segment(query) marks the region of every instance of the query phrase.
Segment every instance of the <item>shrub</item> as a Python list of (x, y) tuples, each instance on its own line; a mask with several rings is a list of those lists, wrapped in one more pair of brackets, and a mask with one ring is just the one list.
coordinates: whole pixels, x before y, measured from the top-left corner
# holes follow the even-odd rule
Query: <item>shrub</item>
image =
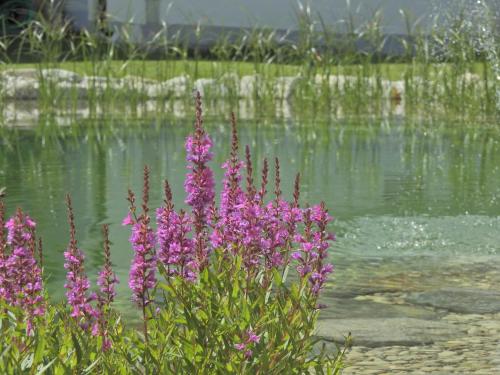
[[(215, 182), (210, 166), (212, 141), (203, 128), (201, 97), (197, 94), (195, 131), (186, 141), (188, 171), (185, 181), (187, 211), (175, 209), (169, 184), (165, 181), (165, 204), (155, 211), (157, 226), (153, 227), (149, 199), (149, 169), (145, 166), (142, 202), (138, 208), (135, 194), (128, 190), (129, 212), (122, 223), (131, 227), (130, 240), (134, 253), (128, 282), (134, 302), (143, 314), (141, 328), (133, 324), (123, 325), (119, 314), (110, 307), (115, 297), (114, 285), (118, 282), (111, 268), (108, 226), (103, 226), (105, 262), (98, 278), (99, 292), (93, 293), (84, 269), (84, 256), (77, 243), (71, 197), (67, 197), (71, 240), (65, 253), (67, 301), (60, 305), (50, 304), (43, 291), (41, 254), (41, 244), (36, 248), (35, 223), (20, 211), (7, 223), (3, 223), (3, 204), (0, 224), (8, 229), (7, 237), (0, 236), (0, 274), (1, 326), (2, 336), (0, 370), (5, 373), (148, 373), (173, 374), (186, 373), (241, 374), (339, 373), (345, 349), (330, 357), (323, 351), (313, 355), (315, 325), (320, 309), (318, 298), (327, 276), (334, 269), (327, 261), (327, 251), (334, 236), (327, 231), (327, 224), (332, 220), (324, 204), (300, 208), (300, 175), (296, 178), (293, 199), (289, 202), (282, 198), (279, 159), (275, 160), (274, 198), (266, 200), (269, 170), (267, 160), (263, 164), (260, 187), (255, 184), (249, 147), (245, 151), (245, 162), (238, 158), (238, 140), (234, 115), (232, 119), (232, 150), (226, 164), (219, 205), (215, 203)], [(14, 278), (12, 272), (23, 272), (28, 278)], [(247, 174), (242, 187), (242, 171)]]

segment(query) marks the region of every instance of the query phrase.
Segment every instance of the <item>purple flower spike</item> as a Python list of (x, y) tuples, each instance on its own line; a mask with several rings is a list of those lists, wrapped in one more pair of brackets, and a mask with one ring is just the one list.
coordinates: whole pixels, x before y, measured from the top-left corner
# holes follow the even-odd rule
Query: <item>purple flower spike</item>
[(245, 334), (245, 339), (242, 343), (238, 343), (234, 345), (235, 349), (244, 353), (245, 358), (248, 359), (253, 355), (253, 351), (250, 349), (254, 344), (258, 344), (260, 341), (260, 336), (255, 334), (255, 332), (251, 329), (249, 329)]
[(184, 187), (187, 194), (186, 203), (192, 207), (193, 222), (195, 231), (194, 239), (197, 261), (201, 268), (207, 264), (209, 251), (206, 231), (209, 221), (211, 208), (213, 205), (215, 194), (215, 185), (213, 173), (207, 164), (214, 157), (210, 151), (212, 142), (203, 127), (201, 99), (199, 91), (196, 97), (196, 109), (195, 130), (194, 135), (188, 137), (186, 141), (186, 148), (189, 173), (186, 176)]
[(99, 273), (97, 281), (97, 285), (100, 287), (101, 297), (104, 301), (107, 306), (108, 306), (113, 302), (116, 295), (115, 286), (118, 282), (116, 275), (112, 270), (111, 259), (109, 236), (109, 225), (103, 225), (104, 247), (104, 264), (102, 269)]
[(119, 282), (115, 274), (112, 269), (111, 260), (109, 234), (109, 225), (103, 225), (104, 249), (104, 264), (102, 269), (99, 273), (97, 283), (100, 287), (100, 294), (98, 295), (97, 308), (97, 318), (94, 323), (92, 329), (92, 335), (101, 337), (102, 341), (102, 350), (105, 351), (110, 349), (112, 345), (108, 332), (108, 321), (110, 310), (110, 306), (116, 296), (115, 285)]
[(157, 212), (157, 224), (158, 228), (157, 233), (159, 246), (158, 253), (158, 259), (166, 266), (168, 276), (179, 275), (189, 281), (193, 281), (197, 279), (198, 267), (193, 240), (187, 237), (191, 230), (191, 224), (189, 219), (182, 210), (179, 215), (174, 211), (167, 208), (159, 208)]
[[(330, 245), (330, 241), (334, 240), (334, 236), (326, 230), (329, 222), (333, 220), (326, 209), (324, 203), (305, 210), (304, 216), (305, 228), (305, 232), (304, 236), (300, 235), (295, 236), (296, 241), (300, 243), (301, 247), (301, 252), (296, 252), (292, 254), (292, 258), (298, 261), (297, 271), (302, 278), (308, 277), (308, 279), (313, 295), (318, 295), (327, 279), (328, 275), (333, 272), (333, 265), (325, 262), (328, 255), (327, 251)], [(318, 229), (313, 231), (313, 225)]]
[[(19, 208), (14, 216), (3, 225), (7, 229), (7, 242), (3, 241), (3, 227), (1, 235), (2, 237), (0, 245), (1, 249), (0, 258), (0, 298), (5, 300), (9, 304), (20, 307), (26, 312), (26, 330), (28, 335), (33, 334), (34, 328), (33, 321), (35, 317), (44, 315), (45, 311), (45, 301), (43, 295), (43, 290), (42, 271), (35, 258), (36, 243), (35, 238), (35, 230), (36, 224), (28, 215), (24, 215)], [(3, 224), (3, 203), (1, 203), (0, 212), (1, 217), (0, 222)], [(7, 244), (11, 247), (11, 252), (8, 256), (5, 252)]]
[(129, 212), (125, 218), (123, 219), (122, 224), (124, 226), (132, 225), (136, 223), (135, 222), (132, 218), (132, 216), (130, 212)]
[[(155, 250), (156, 240), (154, 232), (150, 225), (150, 221), (148, 204), (149, 196), (149, 167), (144, 167), (144, 179), (142, 213), (139, 217), (132, 220), (135, 222), (132, 226), (132, 233), (129, 240), (134, 251), (134, 255), (131, 266), (129, 276), (129, 286), (133, 293), (132, 299), (142, 308), (145, 308), (150, 302), (149, 291), (156, 286), (156, 278), (155, 274), (156, 268), (156, 259)], [(136, 208), (134, 204), (135, 196), (129, 190), (130, 214), (135, 215)]]
[(154, 256), (155, 238), (154, 233), (149, 224), (148, 218), (141, 218), (138, 223), (134, 224), (132, 228), (132, 234), (129, 240), (132, 245), (134, 252), (134, 256), (130, 271), (129, 282), (129, 286), (133, 293), (133, 299), (141, 307), (148, 305), (150, 303), (149, 296), (149, 290), (154, 288), (156, 284), (155, 270), (156, 266), (156, 257)]
[(91, 302), (95, 299), (95, 295), (89, 293), (90, 283), (84, 270), (84, 253), (78, 248), (76, 238), (76, 229), (75, 225), (71, 199), (69, 195), (67, 195), (68, 218), (70, 226), (70, 242), (68, 247), (64, 254), (65, 260), (64, 267), (67, 271), (66, 282), (64, 286), (67, 290), (66, 295), (68, 304), (71, 306), (71, 316), (78, 320), (82, 327), (84, 328), (90, 325), (91, 320), (96, 317), (97, 311), (92, 307)]

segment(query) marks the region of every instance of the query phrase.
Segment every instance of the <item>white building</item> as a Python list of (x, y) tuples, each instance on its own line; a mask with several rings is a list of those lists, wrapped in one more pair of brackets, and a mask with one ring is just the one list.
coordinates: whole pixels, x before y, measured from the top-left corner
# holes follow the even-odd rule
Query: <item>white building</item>
[[(75, 21), (76, 26), (89, 26), (96, 18), (96, 11), (99, 2), (106, 3), (106, 10), (110, 20), (114, 23), (122, 23), (129, 22), (138, 26), (149, 25), (153, 27), (161, 23), (231, 27), (269, 27), (275, 29), (297, 29), (297, 14), (301, 3), (304, 8), (310, 7), (312, 17), (318, 19), (319, 14), (326, 23), (340, 27), (351, 17), (355, 25), (362, 25), (373, 20), (376, 13), (380, 18), (385, 34), (406, 34), (408, 24), (400, 11), (405, 11), (410, 17), (412, 24), (416, 23), (425, 29), (432, 25), (437, 14), (452, 13), (476, 4), (476, 0), (350, 0), (350, 7), (347, 0), (177, 0), (59, 0), (64, 2), (66, 11)], [(499, 0), (485, 0), (495, 13), (500, 10)]]

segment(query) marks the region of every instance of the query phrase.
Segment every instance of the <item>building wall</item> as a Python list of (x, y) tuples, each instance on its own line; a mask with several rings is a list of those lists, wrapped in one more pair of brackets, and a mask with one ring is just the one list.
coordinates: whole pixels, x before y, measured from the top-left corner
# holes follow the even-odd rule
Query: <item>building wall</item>
[[(297, 19), (298, 3), (294, 0), (107, 0), (110, 21), (119, 23), (130, 22), (137, 24), (157, 24), (163, 22), (170, 24), (206, 25), (236, 27), (269, 27), (279, 29), (290, 29), (297, 28)], [(433, 24), (435, 16), (459, 10), (462, 3), (469, 4), (477, 0), (351, 0), (349, 9), (346, 0), (302, 0), (302, 3), (310, 5), (311, 13), (317, 20), (319, 14), (326, 23), (341, 29), (346, 27), (345, 20), (351, 17), (357, 27), (373, 20), (373, 15), (379, 10), (384, 32), (390, 34), (405, 34), (408, 28), (400, 10), (405, 10), (413, 22), (418, 21), (419, 26), (425, 30)], [(66, 10), (74, 17), (77, 25), (86, 25), (96, 18), (93, 12), (97, 0), (66, 0)], [(496, 13), (500, 11), (500, 0), (487, 0)]]

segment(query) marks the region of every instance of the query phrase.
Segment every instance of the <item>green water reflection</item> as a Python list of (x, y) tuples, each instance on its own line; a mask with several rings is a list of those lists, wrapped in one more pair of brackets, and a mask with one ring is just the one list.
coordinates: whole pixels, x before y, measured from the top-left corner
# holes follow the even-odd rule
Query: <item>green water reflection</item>
[[(486, 259), (496, 261), (500, 258), (500, 133), (491, 128), (409, 127), (394, 122), (381, 124), (336, 124), (326, 127), (314, 127), (283, 124), (263, 127), (248, 122), (240, 126), (240, 142), (251, 146), (255, 163), (260, 167), (263, 158), (278, 156), (282, 162), (284, 192), (290, 195), (295, 173), (302, 173), (302, 203), (325, 201), (336, 218), (333, 228), (339, 235), (331, 256), (336, 265), (336, 275), (325, 299), (356, 295), (378, 284), (380, 288), (405, 287), (395, 275), (416, 270), (424, 274), (427, 286), (444, 285), (451, 280), (440, 276), (441, 267)], [(80, 245), (87, 255), (87, 272), (94, 276), (102, 263), (100, 225), (110, 223), (113, 259), (120, 280), (119, 303), (122, 308), (130, 306), (127, 277), (132, 252), (128, 243), (128, 231), (119, 224), (127, 211), (126, 188), (140, 189), (142, 167), (147, 163), (152, 169), (152, 205), (156, 207), (161, 203), (162, 179), (169, 177), (177, 205), (182, 207), (184, 195), (182, 187), (185, 170), (183, 142), (192, 124), (181, 123), (115, 128), (102, 134), (98, 132), (87, 135), (73, 133), (64, 137), (49, 137), (35, 130), (4, 130), (0, 153), (0, 186), (6, 186), (8, 194), (7, 204), (10, 214), (19, 205), (39, 222), (39, 234), (43, 236), (50, 293), (57, 298), (63, 297), (64, 270), (62, 253), (68, 241), (64, 196), (68, 191), (73, 196)], [(222, 176), (220, 166), (229, 153), (229, 127), (223, 122), (207, 124), (215, 144), (216, 157), (213, 166), (218, 177)], [(350, 313), (338, 308), (330, 311), (340, 315)], [(370, 306), (365, 304), (359, 311), (369, 314)]]

